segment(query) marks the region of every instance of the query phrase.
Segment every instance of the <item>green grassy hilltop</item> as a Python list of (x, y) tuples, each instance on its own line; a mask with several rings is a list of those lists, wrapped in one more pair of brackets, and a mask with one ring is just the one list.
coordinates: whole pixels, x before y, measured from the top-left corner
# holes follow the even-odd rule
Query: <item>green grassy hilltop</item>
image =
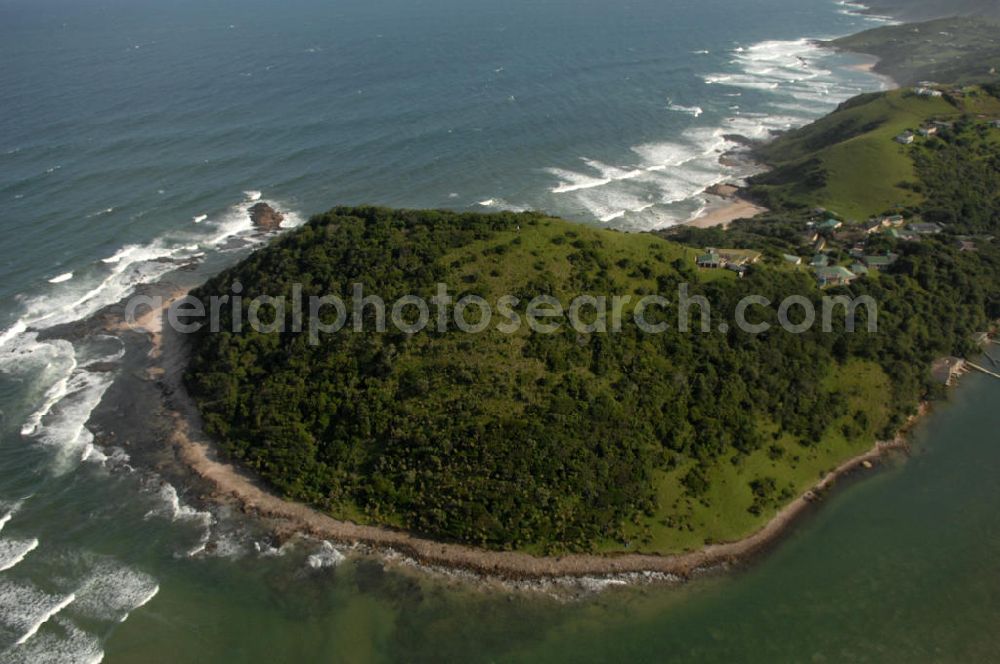
[(1000, 118), (1000, 100), (979, 86), (964, 89), (961, 99), (950, 95), (935, 97), (920, 96), (910, 88), (860, 96), (845, 103), (833, 113), (805, 127), (789, 132), (778, 139), (757, 149), (757, 155), (774, 169), (751, 180), (751, 193), (773, 209), (825, 207), (851, 219), (862, 220), (870, 216), (919, 206), (925, 198), (919, 186), (913, 152), (918, 147), (899, 144), (893, 138), (908, 131), (915, 132), (933, 121), (954, 122), (981, 114)]

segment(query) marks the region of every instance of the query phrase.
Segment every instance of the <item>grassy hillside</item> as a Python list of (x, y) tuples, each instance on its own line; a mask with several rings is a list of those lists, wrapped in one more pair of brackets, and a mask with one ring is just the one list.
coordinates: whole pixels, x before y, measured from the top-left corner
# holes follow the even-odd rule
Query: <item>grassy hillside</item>
[(931, 19), (943, 17), (966, 16), (975, 16), (1000, 18), (1000, 5), (993, 0), (868, 0), (865, 4), (869, 7), (871, 12), (878, 14), (888, 14), (903, 20), (914, 21)]
[(896, 209), (918, 206), (924, 197), (911, 186), (917, 179), (912, 155), (915, 148), (894, 142), (894, 137), (907, 130), (915, 131), (930, 120), (955, 121), (968, 114), (1000, 115), (1000, 100), (977, 87), (969, 90), (964, 99), (921, 97), (907, 89), (861, 96), (843, 104), (837, 111), (812, 124), (784, 135), (757, 150), (757, 157), (772, 166), (774, 170), (751, 179), (751, 193), (773, 208), (807, 208), (822, 206), (850, 219), (862, 219)]
[(996, 20), (977, 18), (950, 18), (915, 24), (882, 27), (832, 41), (831, 45), (846, 50), (874, 55), (880, 58), (875, 70), (888, 76), (904, 87), (925, 80), (959, 84), (988, 82), (1000, 80), (996, 72), (1000, 70), (1000, 21), (1000, 3), (992, 3)]

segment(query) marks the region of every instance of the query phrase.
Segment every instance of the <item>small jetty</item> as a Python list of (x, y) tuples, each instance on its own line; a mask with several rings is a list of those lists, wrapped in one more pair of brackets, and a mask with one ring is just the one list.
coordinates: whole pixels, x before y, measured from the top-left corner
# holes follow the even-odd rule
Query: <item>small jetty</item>
[(1000, 379), (1000, 374), (997, 373), (980, 366), (972, 362), (966, 361), (966, 365), (972, 369), (988, 375), (998, 379)]
[(953, 385), (959, 377), (968, 371), (967, 367), (967, 363), (964, 359), (956, 357), (943, 357), (938, 359), (933, 363), (931, 371), (932, 376), (935, 381), (941, 384), (949, 387)]

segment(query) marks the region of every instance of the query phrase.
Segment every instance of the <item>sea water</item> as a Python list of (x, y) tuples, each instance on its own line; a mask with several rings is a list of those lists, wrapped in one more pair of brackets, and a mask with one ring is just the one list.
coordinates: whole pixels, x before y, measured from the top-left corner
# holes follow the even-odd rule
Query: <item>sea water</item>
[[(823, 50), (812, 42), (883, 24), (851, 3), (791, 0), (476, 1), (260, 2), (7, 0), (0, 10), (0, 357), (0, 661), (489, 661), (604, 661), (632, 657), (666, 660), (861, 659), (895, 651), (925, 659), (995, 652), (997, 550), (997, 447), (989, 444), (998, 386), (975, 377), (951, 406), (921, 429), (918, 458), (836, 497), (784, 545), (748, 572), (681, 585), (665, 582), (630, 589), (592, 579), (579, 588), (589, 599), (565, 602), (564, 593), (484, 591), (467, 582), (382, 564), (329, 544), (304, 541), (278, 546), (222, 510), (198, 511), (155, 469), (133, 465), (130, 451), (143, 442), (143, 412), (116, 388), (129, 368), (124, 346), (114, 337), (69, 341), (46, 336), (46, 329), (77, 321), (182, 267), (207, 271), (234, 262), (258, 242), (244, 210), (262, 200), (285, 212), (288, 228), (333, 205), (362, 203), (466, 210), (541, 209), (587, 223), (641, 231), (682, 222), (713, 203), (704, 188), (746, 176), (745, 168), (718, 160), (744, 137), (760, 139), (818, 117), (856, 93), (883, 88), (886, 81), (849, 67), (864, 59)], [(94, 412), (132, 422), (126, 439), (109, 439)]]

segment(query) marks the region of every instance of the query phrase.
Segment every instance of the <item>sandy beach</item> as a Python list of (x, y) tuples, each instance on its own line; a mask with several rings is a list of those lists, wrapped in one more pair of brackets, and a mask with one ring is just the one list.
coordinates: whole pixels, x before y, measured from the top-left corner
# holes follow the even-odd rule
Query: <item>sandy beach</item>
[[(192, 400), (186, 395), (180, 379), (185, 351), (182, 337), (162, 325), (168, 304), (186, 293), (179, 290), (164, 302), (163, 309), (145, 315), (135, 321), (148, 332), (151, 345), (149, 374), (162, 382), (171, 432), (168, 441), (178, 462), (212, 488), (206, 499), (234, 507), (261, 520), (282, 540), (301, 534), (346, 545), (363, 545), (385, 553), (401, 553), (424, 565), (462, 570), (486, 577), (511, 580), (654, 573), (684, 578), (698, 571), (740, 562), (776, 543), (792, 523), (813, 508), (815, 503), (843, 477), (860, 469), (869, 469), (890, 451), (906, 449), (905, 429), (892, 441), (877, 443), (872, 449), (845, 461), (826, 475), (807, 492), (783, 508), (761, 529), (742, 540), (710, 545), (694, 552), (672, 555), (636, 554), (599, 555), (581, 554), (541, 557), (519, 552), (495, 551), (423, 538), (401, 530), (338, 520), (309, 506), (285, 499), (267, 489), (258, 479), (219, 457), (213, 445), (200, 430), (200, 420)], [(927, 410), (923, 408), (911, 423)]]
[(685, 225), (697, 228), (705, 228), (720, 227), (725, 229), (735, 220), (753, 217), (768, 211), (768, 209), (745, 200), (737, 198), (733, 198), (725, 205), (714, 210), (708, 211), (686, 222)]

